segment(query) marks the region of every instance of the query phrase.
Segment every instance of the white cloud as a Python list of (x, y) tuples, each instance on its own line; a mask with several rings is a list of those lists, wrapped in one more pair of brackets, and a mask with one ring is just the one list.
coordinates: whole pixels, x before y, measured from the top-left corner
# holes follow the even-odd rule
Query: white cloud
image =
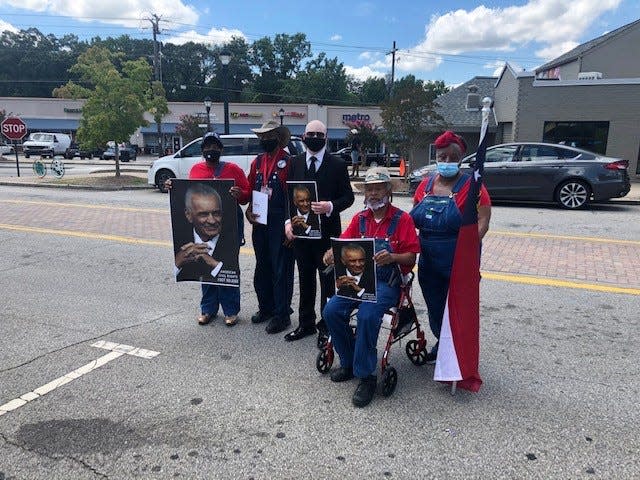
[(501, 60), (496, 60), (489, 62), (484, 65), (483, 66), (484, 69), (493, 69), (492, 76), (499, 76), (501, 73), (506, 63), (505, 61)]
[(354, 77), (358, 80), (363, 81), (367, 79), (372, 77), (379, 78), (385, 78), (385, 72), (375, 70), (369, 66), (358, 67), (354, 67), (346, 65), (344, 66), (346, 74)]
[(551, 60), (571, 50), (580, 44), (574, 41), (567, 41), (556, 44), (550, 45), (535, 52), (536, 56), (543, 59), (547, 61)]
[(0, 32), (9, 31), (16, 33), (19, 31), (18, 29), (9, 23), (4, 21), (0, 19)]
[(383, 55), (379, 52), (363, 51), (365, 52), (360, 53), (358, 57), (359, 60), (368, 61), (372, 61), (376, 59), (378, 59)]
[(402, 70), (433, 70), (442, 60), (439, 54), (457, 54), (482, 50), (509, 51), (531, 42), (539, 43), (545, 46), (535, 53), (542, 58), (552, 58), (557, 51), (565, 51), (571, 43), (575, 44), (586, 29), (603, 13), (617, 8), (622, 0), (529, 0), (526, 4), (502, 8), (489, 8), (481, 6), (469, 11), (460, 9), (438, 16), (433, 16), (425, 29), (425, 39), (414, 47), (409, 49), (397, 67)]
[(3, 3), (19, 9), (73, 17), (83, 21), (95, 21), (135, 28), (143, 26), (149, 26), (149, 22), (145, 20), (152, 13), (156, 14), (166, 21), (181, 24), (196, 24), (199, 17), (194, 7), (185, 3), (181, 0), (114, 0), (99, 2), (88, 0), (4, 0)]
[(342, 40), (343, 37), (339, 34), (335, 34), (330, 37), (331, 42), (332, 41), (337, 41)]
[(234, 29), (228, 29), (224, 28), (220, 29), (213, 28), (205, 34), (201, 34), (193, 30), (182, 32), (175, 36), (166, 39), (165, 42), (181, 45), (191, 41), (195, 43), (202, 43), (210, 45), (221, 45), (229, 42), (232, 37), (237, 37), (246, 38), (244, 34), (240, 30)]

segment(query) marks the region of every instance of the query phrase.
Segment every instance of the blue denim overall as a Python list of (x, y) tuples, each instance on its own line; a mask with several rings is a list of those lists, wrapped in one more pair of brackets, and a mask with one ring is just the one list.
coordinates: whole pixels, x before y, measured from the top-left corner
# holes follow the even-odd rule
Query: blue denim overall
[[(354, 375), (359, 378), (365, 378), (375, 373), (377, 360), (377, 340), (384, 313), (390, 308), (397, 306), (400, 293), (400, 281), (398, 264), (376, 266), (377, 288), (376, 293), (377, 301), (372, 303), (335, 296), (330, 298), (323, 311), (323, 317), (330, 333), (334, 347), (340, 358), (341, 366), (345, 368), (353, 368)], [(391, 253), (393, 252), (390, 240), (397, 227), (402, 211), (398, 210), (392, 218), (384, 239), (375, 239), (375, 253), (385, 249)], [(349, 319), (352, 311), (358, 307), (356, 335), (355, 339), (349, 324)], [(359, 216), (359, 228), (361, 237), (365, 237), (366, 228), (364, 214)]]
[[(451, 194), (446, 196), (427, 194), (432, 190), (435, 176), (430, 178), (425, 190), (426, 195), (412, 210), (410, 214), (419, 233), (421, 252), (418, 264), (418, 279), (428, 310), (430, 327), (434, 336), (439, 339), (457, 240), (458, 234), (462, 221), (462, 215), (455, 202), (454, 197), (470, 176), (464, 173), (456, 182), (451, 190)], [(437, 353), (437, 342), (431, 352)]]
[[(284, 222), (288, 218), (287, 195), (279, 176), (288, 166), (289, 158), (285, 157), (279, 161), (267, 182), (267, 186), (272, 190), (268, 205), (267, 225), (253, 224), (252, 239), (256, 260), (254, 279), (254, 286), (258, 300), (259, 311), (267, 317), (274, 316), (280, 317), (287, 320), (292, 312), (291, 305), (293, 290), (294, 262), (293, 249), (285, 246)], [(265, 155), (261, 154), (256, 158), (256, 179), (252, 190), (261, 191), (263, 184), (263, 173), (260, 167)]]
[[(203, 314), (210, 314), (217, 315), (220, 305), (225, 316), (234, 316), (238, 314), (240, 310), (240, 289), (237, 287), (230, 287), (226, 286), (205, 284), (201, 284), (202, 294), (200, 309)], [(240, 245), (244, 245), (244, 222), (242, 210), (238, 204), (237, 208), (239, 240)], [(221, 179), (220, 175), (226, 163), (227, 162), (219, 161), (214, 171), (214, 179)]]

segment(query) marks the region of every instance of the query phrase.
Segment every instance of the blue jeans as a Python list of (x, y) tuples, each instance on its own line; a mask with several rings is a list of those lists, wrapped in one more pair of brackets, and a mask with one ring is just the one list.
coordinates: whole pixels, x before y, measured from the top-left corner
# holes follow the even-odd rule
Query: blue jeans
[(236, 287), (230, 287), (206, 284), (202, 284), (201, 313), (217, 315), (220, 305), (225, 316), (234, 316), (238, 314), (240, 310), (240, 289)]
[[(323, 317), (331, 336), (334, 347), (340, 358), (341, 366), (345, 368), (352, 368), (355, 377), (362, 378), (375, 374), (377, 359), (377, 342), (379, 331), (385, 311), (392, 307), (396, 307), (399, 301), (400, 287), (391, 287), (385, 282), (378, 281), (376, 303), (365, 302), (334, 296), (327, 303), (323, 311)], [(349, 324), (350, 313), (358, 307), (356, 332), (355, 339)]]

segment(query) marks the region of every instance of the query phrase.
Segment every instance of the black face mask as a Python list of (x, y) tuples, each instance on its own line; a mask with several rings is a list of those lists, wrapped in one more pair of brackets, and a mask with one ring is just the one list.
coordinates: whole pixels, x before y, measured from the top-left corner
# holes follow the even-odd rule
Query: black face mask
[(308, 148), (311, 152), (318, 152), (324, 147), (326, 143), (326, 139), (322, 138), (310, 137), (303, 139), (303, 142)]
[(271, 152), (275, 150), (279, 143), (278, 139), (266, 139), (264, 140), (260, 140), (260, 144), (262, 148), (265, 152)]
[(211, 162), (215, 162), (219, 161), (221, 153), (220, 151), (214, 150), (205, 150), (207, 151), (203, 151), (203, 156), (205, 160)]

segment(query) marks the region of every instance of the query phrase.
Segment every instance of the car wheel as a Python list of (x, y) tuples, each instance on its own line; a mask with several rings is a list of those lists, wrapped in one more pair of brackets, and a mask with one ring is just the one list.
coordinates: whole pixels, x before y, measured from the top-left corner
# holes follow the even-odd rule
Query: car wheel
[(378, 162), (374, 160), (370, 162), (369, 166), (372, 167), (376, 167), (378, 166)]
[(570, 209), (578, 209), (583, 207), (588, 203), (591, 194), (591, 190), (588, 184), (580, 180), (575, 179), (571, 180), (568, 180), (559, 185), (556, 191), (556, 200), (563, 208)]
[(156, 175), (156, 184), (161, 193), (167, 193), (168, 191), (164, 186), (165, 181), (172, 178), (175, 178), (175, 175), (169, 170), (160, 170)]

